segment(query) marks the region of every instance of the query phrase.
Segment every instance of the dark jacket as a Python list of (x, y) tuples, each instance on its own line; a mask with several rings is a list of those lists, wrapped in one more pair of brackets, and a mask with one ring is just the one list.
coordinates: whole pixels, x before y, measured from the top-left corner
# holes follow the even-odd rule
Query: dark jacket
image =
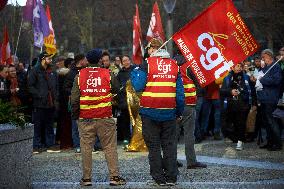
[[(33, 101), (33, 107), (36, 108), (51, 108), (58, 107), (58, 77), (56, 72), (52, 71), (51, 66), (46, 69), (40, 64), (39, 64), (33, 68), (29, 73), (28, 78), (28, 82), (29, 92), (31, 93)], [(50, 101), (48, 97), (53, 97)], [(49, 102), (52, 101), (53, 105)]]
[(235, 74), (232, 70), (224, 79), (220, 90), (220, 94), (222, 98), (230, 104), (230, 102), (234, 101), (231, 91), (234, 89), (238, 89), (240, 92), (240, 94), (238, 96), (238, 104), (239, 106), (243, 105), (247, 107), (249, 105), (256, 105), (256, 96), (255, 89), (252, 82), (251, 82), (249, 77), (248, 75), (244, 73), (240, 73), (239, 75), (241, 78), (241, 82), (238, 84), (234, 83), (235, 79), (234, 78), (239, 74)]
[(266, 103), (277, 104), (280, 97), (280, 91), (282, 79), (282, 71), (279, 64), (276, 65), (268, 72), (267, 71), (273, 64), (269, 65), (271, 66), (267, 66), (262, 69), (263, 73), (265, 73), (267, 72), (267, 74), (264, 76), (259, 80), (262, 85), (263, 85), (263, 89), (259, 91), (257, 91), (257, 95), (258, 99), (261, 103)]
[(126, 83), (130, 78), (130, 73), (134, 66), (130, 66), (130, 67), (126, 69), (127, 68), (122, 68), (119, 72), (117, 76), (117, 79), (120, 85), (120, 89), (118, 93), (118, 108), (121, 109), (127, 109), (126, 88)]
[[(80, 111), (80, 91), (78, 83), (78, 79), (79, 75), (76, 75), (75, 80), (74, 78), (73, 86), (71, 92), (71, 114), (72, 120), (77, 120), (79, 119)], [(111, 93), (116, 95), (119, 89), (119, 84), (116, 78), (112, 72), (110, 72), (111, 78)], [(97, 67), (99, 66), (95, 66), (93, 67)]]
[(29, 96), (28, 86), (27, 75), (28, 75), (26, 71), (22, 70), (24, 71), (17, 72), (17, 78), (19, 90), (18, 92), (18, 96), (20, 99), (22, 103), (27, 103)]
[(63, 85), (64, 93), (68, 96), (72, 95), (71, 94), (71, 92), (73, 85), (73, 84), (75, 77), (79, 72), (80, 69), (82, 69), (78, 67), (74, 67), (72, 68), (71, 68), (69, 72), (67, 74), (65, 78), (64, 84)]
[(10, 83), (9, 80), (5, 79), (1, 77), (0, 78), (0, 99), (5, 102), (6, 102), (10, 101), (11, 93), (10, 87)]

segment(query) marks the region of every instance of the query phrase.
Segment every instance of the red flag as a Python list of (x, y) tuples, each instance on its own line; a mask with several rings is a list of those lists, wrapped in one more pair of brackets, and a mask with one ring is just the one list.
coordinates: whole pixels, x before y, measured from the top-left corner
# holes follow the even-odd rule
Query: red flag
[(1, 60), (2, 64), (6, 65), (11, 64), (12, 64), (12, 60), (10, 47), (7, 28), (5, 25), (4, 31), (4, 35), (1, 51)]
[(142, 63), (143, 55), (142, 48), (143, 50), (142, 43), (142, 36), (140, 23), (139, 12), (137, 4), (136, 5), (136, 13), (133, 17), (133, 62), (136, 64), (140, 64)]
[(0, 64), (2, 64), (2, 43), (0, 43)]
[(151, 18), (149, 27), (147, 33), (147, 38), (146, 36), (147, 41), (149, 41), (153, 38), (160, 38), (163, 42), (165, 41), (165, 37), (164, 33), (161, 19), (159, 11), (158, 3), (156, 1), (153, 7), (153, 10)]
[(50, 10), (49, 6), (47, 4), (46, 9), (46, 13), (48, 21), (50, 32), (50, 34), (46, 37), (44, 39), (44, 44), (46, 48), (46, 51), (50, 54), (56, 54), (57, 50), (56, 47), (56, 43), (54, 31), (52, 24)]
[(256, 52), (259, 46), (249, 31), (247, 27), (234, 6), (232, 0), (217, 0), (197, 17), (181, 29), (181, 30), (174, 34), (173, 39), (182, 52), (186, 59), (186, 60), (190, 62), (190, 66), (197, 78), (201, 86), (205, 86), (222, 76), (229, 71), (232, 66), (243, 61), (245, 59)]

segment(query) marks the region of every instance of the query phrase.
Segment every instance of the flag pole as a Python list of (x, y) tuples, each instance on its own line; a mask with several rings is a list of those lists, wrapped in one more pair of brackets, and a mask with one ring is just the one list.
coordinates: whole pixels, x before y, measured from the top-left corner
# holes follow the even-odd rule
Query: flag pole
[(280, 56), (280, 58), (267, 70), (262, 77), (263, 77), (276, 65), (279, 61), (283, 59), (283, 56)]
[(171, 40), (172, 40), (172, 37), (170, 37), (167, 41), (163, 43), (161, 47), (159, 47), (156, 51), (151, 54), (151, 58), (153, 56), (162, 48)]
[(20, 26), (18, 35), (17, 40), (15, 51), (14, 55), (16, 56), (17, 55), (17, 51), (19, 42), (19, 37), (20, 39), (21, 32), (23, 21), (23, 17), (22, 17)]

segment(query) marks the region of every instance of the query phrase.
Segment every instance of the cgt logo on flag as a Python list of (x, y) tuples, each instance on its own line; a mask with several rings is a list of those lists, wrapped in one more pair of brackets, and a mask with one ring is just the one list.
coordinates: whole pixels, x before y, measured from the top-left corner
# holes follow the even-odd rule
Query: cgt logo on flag
[(190, 61), (190, 66), (197, 78), (201, 86), (203, 87), (222, 76), (229, 71), (231, 67), (245, 59), (256, 52), (258, 48), (258, 45), (250, 33), (233, 4), (231, 0), (218, 0), (207, 9), (173, 36), (173, 39), (181, 50), (187, 61)]

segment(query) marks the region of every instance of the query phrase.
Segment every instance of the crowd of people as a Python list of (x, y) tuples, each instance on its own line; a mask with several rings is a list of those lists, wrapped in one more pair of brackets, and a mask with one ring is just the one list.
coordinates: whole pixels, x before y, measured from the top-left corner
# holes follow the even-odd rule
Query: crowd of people
[[(153, 38), (146, 48), (144, 62), (140, 65), (136, 65), (131, 62), (131, 58), (127, 55), (112, 57), (107, 50), (94, 49), (85, 54), (80, 54), (68, 58), (61, 56), (53, 60), (53, 55), (44, 51), (32, 62), (30, 67), (26, 72), (25, 65), (20, 61), (7, 66), (0, 63), (0, 97), (3, 102), (9, 102), (16, 107), (23, 106), (23, 112), (34, 125), (34, 133), (33, 148), (34, 155), (43, 151), (52, 152), (58, 152), (65, 149), (74, 149), (74, 153), (82, 153), (83, 176), (80, 184), (86, 186), (91, 185), (92, 161), (92, 153), (102, 149), (105, 155), (110, 175), (110, 185), (122, 185), (127, 182), (119, 175), (118, 166), (117, 141), (127, 145), (131, 139), (131, 126), (126, 93), (126, 83), (129, 79), (135, 91), (142, 93), (140, 101), (140, 113), (142, 121), (142, 134), (149, 153), (150, 173), (155, 184), (160, 186), (176, 184), (178, 171), (178, 167), (183, 166), (177, 159), (177, 146), (182, 132), (184, 136), (187, 169), (206, 168), (207, 165), (197, 161), (195, 155), (194, 144), (199, 143), (206, 139), (221, 140), (228, 137), (236, 146), (236, 150), (245, 150), (245, 142), (253, 142), (256, 138), (260, 147), (272, 151), (282, 150), (281, 132), (283, 128), (284, 81), (284, 47), (280, 49), (279, 54), (275, 55), (271, 49), (265, 49), (251, 59), (246, 60), (233, 66), (230, 72), (203, 88), (199, 84), (190, 67), (182, 55), (178, 51), (173, 58), (164, 48), (160, 48), (162, 44), (161, 40)], [(248, 129), (248, 119), (253, 119), (253, 128)], [(266, 136), (266, 144), (262, 143), (262, 136)], [(251, 112), (256, 112), (255, 117), (250, 116)]]

